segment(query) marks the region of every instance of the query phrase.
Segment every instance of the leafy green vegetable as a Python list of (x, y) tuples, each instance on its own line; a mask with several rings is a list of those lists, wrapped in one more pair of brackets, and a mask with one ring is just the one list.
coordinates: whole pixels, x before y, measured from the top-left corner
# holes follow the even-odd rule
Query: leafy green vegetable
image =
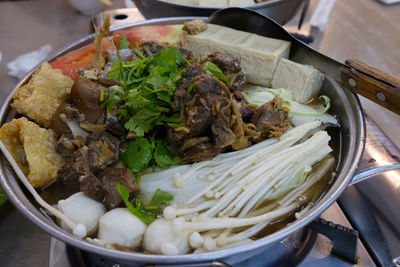
[(338, 122), (336, 118), (326, 113), (330, 106), (330, 99), (326, 96), (320, 96), (319, 100), (324, 102), (315, 104), (304, 104), (297, 102), (293, 99), (293, 95), (292, 92), (282, 88), (276, 89), (272, 89), (260, 86), (254, 85), (246, 85), (245, 89), (242, 93), (246, 101), (250, 104), (260, 106), (266, 102), (271, 101), (275, 96), (280, 97), (283, 101), (284, 106), (288, 107), (290, 110), (289, 114), (292, 118), (293, 124), (297, 126), (313, 120), (319, 120), (326, 124), (338, 125)]
[(104, 90), (102, 89), (101, 88), (100, 93), (99, 101), (102, 102), (104, 101)]
[(3, 191), (1, 187), (0, 188), (0, 205), (1, 205), (7, 201), (7, 197)]
[(130, 44), (129, 40), (128, 40), (127, 36), (124, 35), (120, 37), (119, 40), (119, 49), (125, 49), (129, 48)]
[(161, 209), (170, 204), (170, 202), (174, 199), (173, 195), (159, 189), (155, 192), (150, 203), (150, 205), (146, 206), (141, 202), (140, 198), (135, 198), (134, 205), (129, 201), (129, 193), (125, 187), (121, 183), (117, 182), (117, 190), (124, 202), (129, 211), (135, 216), (141, 220), (146, 224), (149, 224), (155, 220), (157, 214)]
[(164, 207), (169, 205), (174, 198), (174, 196), (167, 192), (160, 190), (162, 189), (157, 189), (153, 196), (151, 201), (149, 205), (150, 206)]
[(121, 183), (117, 182), (117, 183), (116, 187), (119, 194), (123, 200), (127, 208), (130, 212), (132, 214), (138, 218), (143, 222), (146, 224), (149, 224), (154, 221), (156, 214), (152, 213), (147, 213), (137, 209), (130, 203), (129, 198), (129, 193), (127, 190)]
[(141, 137), (153, 129), (154, 127), (168, 123), (168, 117), (166, 116), (169, 112), (174, 93), (177, 88), (177, 83), (186, 69), (180, 68), (183, 60), (180, 51), (174, 47), (169, 47), (165, 48), (160, 52), (150, 57), (145, 58), (137, 44), (137, 48), (133, 50), (137, 55), (135, 61), (131, 62), (114, 61), (112, 66), (107, 75), (109, 78), (119, 80), (120, 84), (126, 91), (126, 95), (122, 97), (122, 101), (125, 103), (123, 107), (118, 113), (126, 119), (125, 128), (134, 132), (137, 136)]
[(155, 143), (154, 157), (156, 164), (162, 168), (169, 168), (170, 166), (179, 164), (182, 160), (178, 157), (175, 157), (170, 154), (165, 145), (161, 140), (156, 140)]
[(162, 168), (169, 168), (170, 166), (179, 164), (182, 160), (180, 158), (172, 155), (167, 149), (164, 142), (161, 140), (155, 140), (155, 141), (151, 138), (148, 139), (143, 137), (139, 137), (129, 143), (126, 151), (122, 153), (121, 157), (124, 162), (132, 171), (136, 173), (141, 171), (153, 163)]
[(153, 148), (149, 141), (145, 137), (141, 137), (134, 140), (130, 142), (126, 151), (122, 153), (121, 157), (125, 164), (134, 172), (139, 172), (148, 166), (152, 158), (152, 152)]
[(211, 74), (222, 81), (228, 85), (229, 85), (229, 82), (227, 78), (219, 67), (214, 64), (210, 62), (209, 62), (205, 68), (203, 69), (206, 71), (212, 72), (211, 73)]

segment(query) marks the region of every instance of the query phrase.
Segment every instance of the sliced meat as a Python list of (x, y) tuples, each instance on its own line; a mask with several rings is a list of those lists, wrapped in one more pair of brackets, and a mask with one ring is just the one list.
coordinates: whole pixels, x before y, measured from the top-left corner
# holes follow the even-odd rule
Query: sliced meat
[(58, 137), (60, 137), (64, 134), (71, 134), (71, 130), (70, 129), (61, 117), (62, 115), (70, 119), (84, 119), (84, 118), (79, 112), (77, 108), (67, 99), (58, 106), (52, 118), (51, 124), (51, 128), (55, 131)]
[(126, 168), (107, 168), (98, 176), (101, 180), (104, 187), (105, 192), (105, 196), (104, 203), (108, 209), (112, 209), (118, 207), (123, 201), (117, 190), (117, 182), (121, 183), (127, 190), (130, 194), (130, 197), (137, 196), (139, 193), (139, 188), (136, 183), (134, 175), (130, 169)]
[(128, 132), (124, 126), (124, 123), (120, 121), (115, 117), (108, 117), (107, 115), (106, 122), (106, 129), (115, 136), (121, 137), (126, 136)]
[(189, 130), (191, 136), (197, 136), (205, 132), (211, 125), (215, 119), (214, 115), (211, 110), (211, 107), (205, 98), (198, 95), (196, 95), (194, 99), (187, 105), (186, 110), (187, 117), (186, 126)]
[[(200, 62), (202, 65), (206, 66), (209, 61), (213, 63), (220, 68), (228, 80), (230, 87), (229, 86), (230, 91), (234, 92), (238, 90), (242, 91), (247, 82), (247, 76), (242, 72), (240, 62), (240, 58), (235, 57), (225, 53), (217, 51), (206, 53), (201, 57)], [(235, 98), (238, 100), (243, 100), (242, 96), (241, 98)]]
[(196, 94), (204, 95), (209, 93), (216, 94), (223, 96), (229, 97), (230, 95), (229, 91), (225, 84), (214, 76), (204, 74), (202, 75), (196, 76), (193, 80), (193, 92)]
[(183, 163), (187, 163), (198, 162), (211, 159), (216, 155), (221, 152), (218, 148), (217, 150), (212, 143), (202, 143), (194, 146), (189, 149), (183, 153), (182, 160)]
[[(169, 128), (167, 131), (168, 140), (172, 142), (180, 142), (187, 138), (204, 135), (208, 132), (215, 119), (219, 109), (229, 103), (230, 93), (225, 84), (214, 77), (206, 74), (202, 74), (192, 78), (193, 86), (192, 92), (181, 95), (179, 91), (175, 98), (175, 100), (179, 103), (180, 113), (179, 115), (184, 126), (176, 128)], [(197, 72), (194, 68), (192, 72)]]
[(189, 89), (193, 84), (192, 79), (195, 77), (205, 73), (201, 66), (197, 64), (191, 64), (187, 69), (186, 73), (185, 74), (180, 80), (178, 89), (175, 91), (173, 100), (171, 106), (172, 113), (173, 112), (178, 112), (183, 111), (185, 104), (185, 103), (189, 102), (192, 98), (192, 94), (190, 94)]
[[(195, 62), (195, 59), (193, 54), (192, 51), (181, 47), (178, 47), (178, 49), (181, 53), (181, 57), (185, 58), (185, 59), (191, 63)], [(183, 64), (186, 68), (187, 66), (187, 62), (185, 61), (184, 60)]]
[(214, 143), (216, 148), (218, 149), (222, 149), (228, 146), (229, 146), (235, 142), (236, 137), (232, 130), (230, 129), (231, 121), (231, 105), (227, 105), (221, 108), (220, 108), (218, 112), (215, 120), (211, 127), (212, 132), (214, 137)]
[(199, 63), (203, 64), (207, 62), (211, 62), (218, 66), (225, 74), (230, 73), (237, 73), (241, 71), (240, 62), (240, 58), (235, 57), (225, 53), (217, 51), (207, 53), (202, 56)]
[(106, 132), (94, 132), (87, 137), (86, 142), (88, 145), (88, 157), (87, 157), (90, 169), (94, 172), (96, 172), (115, 162), (118, 158), (119, 154), (119, 148), (120, 142), (117, 138)]
[(248, 137), (249, 136), (245, 136), (245, 132), (244, 130), (245, 124), (242, 117), (239, 105), (234, 99), (231, 103), (232, 107), (232, 125), (231, 129), (232, 129), (235, 136), (235, 141), (231, 145), (232, 149), (235, 150), (240, 150), (250, 146), (251, 142)]
[(74, 170), (73, 167), (74, 163), (74, 159), (71, 158), (71, 159), (65, 161), (64, 165), (59, 168), (57, 172), (57, 180), (63, 184), (68, 185), (77, 185), (79, 184), (78, 175)]
[(73, 165), (78, 174), (80, 186), (80, 191), (84, 193), (87, 196), (95, 200), (100, 202), (103, 201), (105, 193), (101, 180), (96, 177), (90, 170), (88, 164), (83, 162), (77, 162)]
[(149, 57), (157, 53), (161, 52), (161, 50), (168, 46), (167, 45), (159, 43), (153, 42), (147, 42), (141, 45), (141, 50), (143, 50), (144, 55), (148, 57)]
[(98, 78), (98, 80), (100, 83), (108, 86), (119, 85), (119, 81), (111, 79), (107, 76), (107, 75), (110, 70), (112, 66), (112, 63), (110, 62), (105, 65)]
[(71, 158), (73, 155), (74, 151), (76, 148), (74, 143), (72, 134), (63, 134), (59, 139), (57, 142), (55, 150), (59, 154), (63, 157), (66, 158)]
[(210, 142), (210, 138), (208, 136), (204, 136), (202, 137), (197, 137), (185, 139), (182, 146), (181, 145), (180, 149), (179, 149), (181, 153), (185, 152), (186, 151), (190, 148), (197, 145), (204, 143), (208, 143)]
[(283, 104), (282, 99), (276, 96), (274, 99), (266, 103), (259, 107), (252, 117), (251, 122), (255, 125), (256, 129), (260, 134), (260, 136), (252, 139), (256, 142), (261, 141), (269, 137), (277, 137), (281, 136), (286, 129), (291, 125), (291, 119), (288, 117), (289, 109), (281, 105)]
[(189, 21), (186, 21), (184, 22), (183, 31), (189, 34), (194, 35), (198, 34), (203, 31), (207, 29), (207, 25), (205, 21), (201, 20), (193, 20)]
[(108, 88), (105, 87), (86, 78), (80, 77), (74, 84), (71, 89), (71, 95), (70, 95), (72, 103), (77, 107), (80, 113), (84, 115), (87, 122), (92, 123), (100, 124), (104, 123), (105, 115), (105, 111), (101, 108), (100, 95), (102, 90), (105, 98), (103, 99), (107, 99), (108, 93)]
[[(243, 100), (243, 97), (240, 92), (242, 91), (247, 83), (247, 76), (241, 72), (239, 72), (232, 77), (232, 81), (230, 86), (230, 90), (235, 93), (234, 94), (237, 100)], [(240, 93), (237, 93), (238, 92)]]

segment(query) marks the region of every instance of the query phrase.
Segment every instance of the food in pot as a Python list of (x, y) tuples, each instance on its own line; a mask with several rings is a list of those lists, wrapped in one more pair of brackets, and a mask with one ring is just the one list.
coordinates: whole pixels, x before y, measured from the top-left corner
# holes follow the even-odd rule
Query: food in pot
[[(140, 27), (114, 32), (114, 38), (107, 39), (107, 25), (97, 30), (95, 43), (60, 57), (49, 64), (44, 63), (27, 84), (20, 88), (14, 96), (14, 106), (18, 112), (25, 116), (5, 124), (0, 129), (0, 147), (24, 184), (39, 203), (66, 229), (90, 242), (110, 248), (170, 255), (208, 252), (252, 242), (272, 225), (280, 223), (284, 225), (304, 215), (318, 200), (334, 175), (332, 171), (335, 163), (329, 143), (331, 138), (325, 128), (330, 125), (338, 126), (337, 120), (327, 113), (331, 101), (325, 96), (318, 96), (324, 76), (314, 67), (302, 65), (288, 60), (290, 42), (268, 38), (198, 21), (191, 21), (182, 26), (170, 26)], [(19, 109), (16, 104), (25, 96), (32, 102), (39, 91), (40, 95), (37, 105), (52, 105), (39, 118), (35, 109)], [(176, 42), (178, 30), (182, 35), (182, 42)], [(43, 70), (54, 74), (46, 79)], [(26, 88), (33, 88), (30, 93), (24, 94)]]

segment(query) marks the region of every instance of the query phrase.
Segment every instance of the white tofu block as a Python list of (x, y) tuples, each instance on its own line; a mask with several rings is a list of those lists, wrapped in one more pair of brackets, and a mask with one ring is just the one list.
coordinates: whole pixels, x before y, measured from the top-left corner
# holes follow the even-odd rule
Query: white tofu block
[(242, 6), (246, 6), (255, 4), (255, 1), (253, 0), (228, 0), (228, 6), (233, 7)]
[(293, 92), (294, 100), (303, 103), (307, 102), (312, 96), (318, 95), (325, 76), (319, 71), (315, 68), (309, 65), (305, 65), (294, 62), (287, 59), (282, 58), (279, 62), (272, 80), (272, 88), (283, 88), (289, 90)]
[(287, 41), (264, 37), (254, 34), (236, 30), (218, 25), (208, 24), (208, 29), (196, 35), (185, 34), (183, 40), (183, 47), (191, 50), (196, 58), (200, 58), (200, 56), (208, 52), (219, 51), (241, 58), (241, 66), (242, 70), (247, 76), (248, 81), (255, 84), (266, 86), (270, 85), (275, 69), (280, 58), (288, 58), (291, 43)]
[(198, 0), (200, 8), (201, 7), (226, 7), (228, 5), (227, 0)]

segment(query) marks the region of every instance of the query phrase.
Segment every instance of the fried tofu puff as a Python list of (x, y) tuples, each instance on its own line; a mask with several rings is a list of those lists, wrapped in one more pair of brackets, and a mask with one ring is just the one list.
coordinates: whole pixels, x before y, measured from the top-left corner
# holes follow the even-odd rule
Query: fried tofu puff
[(64, 164), (64, 160), (59, 154), (55, 152), (56, 137), (54, 131), (39, 127), (36, 123), (30, 121), (24, 117), (18, 119), (14, 119), (10, 122), (3, 125), (0, 129), (0, 139), (9, 151), (33, 187), (38, 188), (42, 187), (50, 183), (57, 175), (57, 170)]
[(18, 111), (16, 112), (23, 114), (43, 126), (50, 127), (52, 117), (58, 107), (70, 93), (74, 81), (70, 78), (64, 75), (60, 70), (54, 69), (45, 61), (33, 75), (30, 81), (25, 85), (17, 89), (13, 96), (14, 102), (10, 105)]

